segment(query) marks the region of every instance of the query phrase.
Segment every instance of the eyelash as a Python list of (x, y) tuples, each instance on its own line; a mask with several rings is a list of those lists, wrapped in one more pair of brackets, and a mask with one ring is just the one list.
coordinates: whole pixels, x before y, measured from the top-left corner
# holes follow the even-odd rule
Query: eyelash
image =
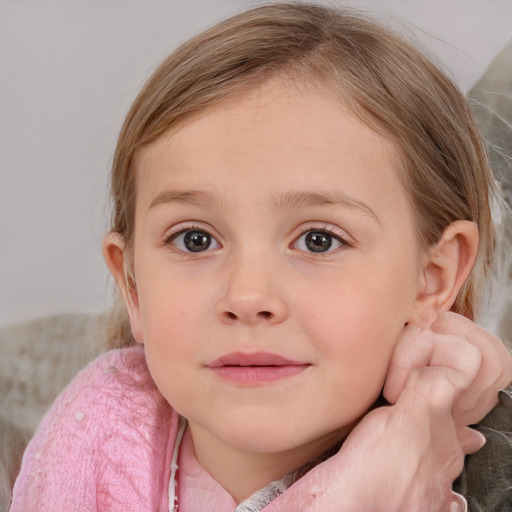
[(352, 244), (348, 240), (325, 225), (320, 226), (310, 225), (307, 229), (303, 230), (299, 236), (292, 242), (291, 246), (297, 245), (297, 244), (301, 239), (303, 237), (309, 233), (314, 233), (325, 234), (338, 242), (339, 242), (340, 246), (329, 251), (330, 246), (327, 251), (302, 251), (308, 254), (313, 254), (320, 257), (327, 256), (340, 250), (347, 247), (352, 247)]
[(207, 252), (211, 245), (209, 245), (206, 250), (200, 251), (190, 251), (176, 247), (175, 243), (178, 238), (183, 235), (194, 232), (199, 233), (203, 233), (210, 237), (210, 244), (213, 240), (220, 248), (221, 246), (216, 237), (211, 234), (209, 230), (202, 226), (196, 225), (191, 225), (186, 227), (172, 233), (166, 236), (164, 240), (164, 245), (169, 246), (173, 246), (174, 250), (179, 253), (187, 255), (190, 254), (194, 254), (202, 252)]
[[(166, 236), (164, 240), (164, 245), (173, 247), (176, 252), (187, 255), (206, 252), (213, 250), (210, 247), (212, 241), (219, 245), (215, 249), (222, 247), (215, 236), (211, 234), (209, 230), (200, 225), (190, 225)], [(325, 225), (321, 226), (310, 225), (298, 235), (290, 245), (291, 249), (296, 248), (297, 243), (308, 233), (315, 233), (327, 235), (338, 242), (340, 246), (332, 250), (328, 247), (328, 251), (310, 251), (302, 249), (302, 252), (319, 256), (324, 256), (336, 252), (344, 247), (352, 247), (352, 244), (345, 238), (336, 233)], [(203, 250), (194, 251), (178, 248), (175, 244), (176, 240), (181, 236), (192, 232), (203, 233), (210, 238), (210, 244)]]

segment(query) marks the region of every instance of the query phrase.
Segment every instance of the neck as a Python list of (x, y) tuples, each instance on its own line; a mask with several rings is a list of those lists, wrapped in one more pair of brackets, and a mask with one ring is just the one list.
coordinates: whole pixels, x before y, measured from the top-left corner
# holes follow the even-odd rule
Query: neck
[(195, 454), (199, 462), (210, 474), (234, 499), (238, 504), (270, 483), (301, 467), (308, 462), (314, 460), (347, 435), (347, 430), (343, 429), (329, 434), (321, 438), (292, 449), (276, 452), (269, 452), (247, 451), (238, 449), (225, 443), (197, 425), (190, 425)]

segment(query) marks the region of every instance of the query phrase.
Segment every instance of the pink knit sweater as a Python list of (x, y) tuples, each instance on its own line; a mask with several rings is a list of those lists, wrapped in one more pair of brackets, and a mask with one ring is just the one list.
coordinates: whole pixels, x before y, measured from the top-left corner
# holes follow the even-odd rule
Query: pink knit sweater
[(168, 511), (168, 495), (171, 461), (179, 418), (158, 391), (149, 374), (143, 352), (139, 347), (111, 352), (93, 362), (75, 378), (60, 396), (44, 419), (25, 453), (20, 474), (15, 485), (11, 512), (119, 512)]

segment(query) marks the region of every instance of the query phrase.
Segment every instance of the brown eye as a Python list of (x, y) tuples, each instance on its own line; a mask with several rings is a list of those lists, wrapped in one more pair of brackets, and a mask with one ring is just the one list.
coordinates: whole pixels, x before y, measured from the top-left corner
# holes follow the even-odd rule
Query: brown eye
[(198, 252), (206, 250), (210, 247), (211, 243), (211, 236), (205, 232), (197, 231), (189, 231), (185, 233), (184, 240), (184, 244), (187, 249), (191, 252)]
[(218, 248), (219, 246), (218, 242), (207, 232), (200, 230), (186, 230), (173, 235), (168, 242), (175, 246), (179, 250), (186, 252), (196, 253)]
[(334, 235), (326, 231), (320, 230), (311, 230), (304, 233), (298, 238), (294, 244), (294, 248), (307, 252), (314, 253), (324, 253), (331, 252), (345, 245), (348, 245), (341, 237)]
[(330, 249), (332, 245), (332, 236), (326, 233), (322, 232), (317, 232), (311, 231), (306, 234), (305, 240), (305, 244), (308, 249), (313, 252), (324, 252)]

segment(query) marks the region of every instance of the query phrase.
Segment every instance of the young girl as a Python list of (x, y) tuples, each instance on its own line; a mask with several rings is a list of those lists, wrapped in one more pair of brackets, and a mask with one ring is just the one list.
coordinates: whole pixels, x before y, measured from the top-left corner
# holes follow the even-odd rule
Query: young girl
[[(489, 204), (493, 186), (482, 143), (465, 101), (453, 84), (414, 48), (375, 23), (353, 14), (312, 5), (282, 3), (256, 8), (217, 25), (179, 48), (156, 70), (134, 102), (120, 134), (112, 172), (113, 224), (104, 241), (104, 257), (122, 292), (133, 339), (121, 318), (117, 348), (89, 365), (59, 397), (28, 448), (14, 492), (12, 511), (365, 511), (451, 511), (465, 508), (464, 497), (452, 491), (452, 483), (463, 470), (464, 456), (478, 451), (486, 440), (468, 425), (478, 423), (497, 403), (497, 394), (512, 378), (511, 357), (499, 341), (472, 323), (495, 243)], [(505, 510), (511, 503), (504, 484), (469, 458), (459, 487), (475, 510)], [(486, 421), (506, 421), (507, 395), (501, 394), (501, 404)], [(497, 468), (506, 483), (511, 465)]]

